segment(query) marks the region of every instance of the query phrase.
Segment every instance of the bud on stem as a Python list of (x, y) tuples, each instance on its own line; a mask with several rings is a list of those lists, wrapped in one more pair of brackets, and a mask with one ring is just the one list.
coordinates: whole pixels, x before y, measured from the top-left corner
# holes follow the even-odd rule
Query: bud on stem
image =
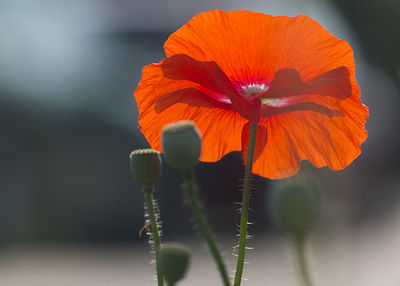
[(158, 286), (163, 286), (164, 282), (161, 268), (159, 260), (159, 255), (161, 243), (154, 203), (153, 192), (154, 194), (154, 185), (161, 176), (161, 158), (159, 152), (152, 149), (142, 149), (133, 151), (130, 155), (130, 163), (132, 174), (134, 179), (143, 185), (143, 189), (147, 211), (149, 217), (151, 229), (151, 234), (154, 244), (154, 248), (156, 256), (156, 266)]
[(131, 152), (130, 156), (130, 161), (131, 171), (134, 179), (145, 186), (152, 186), (157, 182), (161, 175), (161, 157), (159, 152), (155, 150), (151, 149), (139, 149)]
[(320, 201), (318, 184), (303, 175), (297, 175), (295, 177), (277, 182), (271, 190), (270, 199), (270, 208), (272, 220), (278, 228), (288, 235), (296, 237), (304, 237), (312, 230), (318, 221), (320, 214)]
[(164, 126), (162, 133), (162, 145), (166, 160), (172, 166), (182, 171), (191, 170), (198, 161), (201, 154), (201, 143), (200, 134), (195, 124), (191, 121), (178, 121)]
[(176, 244), (167, 244), (162, 246), (160, 250), (160, 261), (161, 269), (163, 273), (165, 279), (169, 285), (173, 285), (183, 278), (188, 268), (190, 261), (190, 252), (187, 248), (182, 245)]

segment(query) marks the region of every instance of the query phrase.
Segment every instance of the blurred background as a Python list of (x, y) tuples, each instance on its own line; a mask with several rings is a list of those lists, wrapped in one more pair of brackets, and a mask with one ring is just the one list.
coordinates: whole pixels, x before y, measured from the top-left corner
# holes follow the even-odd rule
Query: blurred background
[[(400, 285), (398, 266), (400, 262), (400, 158), (399, 139), (400, 37), (400, 2), (395, 0), (246, 0), (183, 1), (179, 0), (70, 0), (0, 0), (0, 278), (0, 284), (8, 286), (42, 285), (153, 285), (153, 267), (146, 237), (138, 237), (138, 231), (143, 225), (143, 195), (139, 186), (131, 178), (127, 156), (131, 150), (149, 146), (137, 127), (138, 112), (133, 96), (144, 65), (159, 61), (164, 57), (163, 44), (169, 35), (199, 12), (214, 9), (232, 10), (243, 9), (278, 15), (308, 14), (336, 36), (349, 42), (354, 49), (356, 64), (356, 76), (361, 88), (363, 101), (371, 110), (367, 124), (370, 138), (362, 145), (363, 153), (345, 171), (333, 172), (325, 168), (314, 171), (324, 188), (322, 221), (312, 237), (309, 253), (316, 285), (368, 285), (391, 286)], [(231, 248), (235, 245), (239, 216), (237, 203), (241, 201), (240, 187), (244, 169), (239, 153), (231, 153), (215, 164), (199, 164), (196, 170), (199, 194), (232, 274), (235, 266)], [(268, 215), (268, 192), (273, 182), (256, 176), (252, 204), (250, 233), (256, 236), (248, 243), (257, 250), (249, 251), (245, 285), (297, 285), (289, 242), (272, 227)], [(176, 241), (186, 243), (193, 250), (192, 267), (182, 285), (221, 285), (212, 261), (192, 224), (180, 187), (180, 175), (165, 164), (164, 171), (156, 192), (162, 215), (165, 241)]]

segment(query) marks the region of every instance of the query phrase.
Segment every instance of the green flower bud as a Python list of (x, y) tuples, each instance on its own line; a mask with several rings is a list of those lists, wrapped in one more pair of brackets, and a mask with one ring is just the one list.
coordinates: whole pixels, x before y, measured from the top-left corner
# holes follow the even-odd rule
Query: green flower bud
[(178, 121), (164, 126), (162, 133), (162, 138), (163, 152), (165, 153), (165, 157), (168, 163), (174, 167), (183, 171), (190, 170), (197, 163), (201, 153), (201, 141), (198, 129), (192, 121)]
[(317, 184), (309, 179), (302, 175), (298, 175), (286, 180), (279, 181), (273, 186), (269, 197), (270, 201), (270, 209), (273, 222), (285, 233), (297, 237), (304, 237), (311, 231), (318, 221), (320, 213), (320, 205), (319, 188)]
[(151, 149), (139, 149), (131, 152), (130, 156), (130, 161), (131, 171), (134, 179), (140, 183), (146, 186), (150, 185), (154, 185), (156, 181), (160, 178), (161, 174), (161, 157), (159, 152), (155, 150)]
[(159, 259), (163, 275), (165, 279), (168, 283), (172, 285), (183, 278), (188, 268), (190, 261), (190, 251), (185, 247), (181, 245), (177, 244), (167, 244), (162, 246), (159, 253)]

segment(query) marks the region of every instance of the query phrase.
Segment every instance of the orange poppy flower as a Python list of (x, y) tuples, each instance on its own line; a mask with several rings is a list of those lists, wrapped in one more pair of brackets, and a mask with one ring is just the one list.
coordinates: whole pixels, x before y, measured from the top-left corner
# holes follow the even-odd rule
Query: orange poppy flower
[(309, 160), (317, 167), (329, 166), (333, 170), (343, 169), (360, 154), (360, 146), (368, 136), (364, 126), (368, 115), (368, 108), (362, 104), (358, 85), (355, 78), (355, 69), (352, 49), (348, 43), (333, 36), (318, 23), (307, 16), (301, 15), (295, 17), (273, 16), (247, 11), (224, 12), (217, 10), (199, 14), (170, 36), (164, 47), (167, 57), (159, 63), (144, 67), (142, 78), (135, 93), (139, 111), (139, 127), (153, 148), (161, 151), (160, 132), (165, 124), (179, 120), (193, 120), (202, 133), (203, 147), (200, 161), (215, 162), (231, 151), (241, 151), (246, 155), (251, 121), (258, 124), (253, 170), (255, 174), (274, 179), (291, 176), (298, 171), (302, 160)]

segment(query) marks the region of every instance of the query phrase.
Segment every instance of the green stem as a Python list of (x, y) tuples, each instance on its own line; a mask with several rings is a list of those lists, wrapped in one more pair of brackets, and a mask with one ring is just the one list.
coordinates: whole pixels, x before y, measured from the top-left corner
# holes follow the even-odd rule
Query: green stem
[(225, 265), (209, 226), (199, 204), (198, 199), (194, 191), (194, 177), (193, 170), (188, 171), (183, 174), (185, 189), (188, 201), (194, 218), (198, 226), (203, 237), (208, 245), (210, 251), (213, 256), (219, 270), (221, 277), (223, 281), (223, 285), (230, 286), (230, 282)]
[(156, 257), (156, 267), (158, 286), (163, 286), (164, 282), (163, 281), (163, 277), (161, 267), (159, 260), (159, 255), (161, 244), (158, 225), (157, 222), (155, 211), (153, 195), (154, 187), (152, 186), (144, 186), (144, 192), (145, 200), (147, 208), (147, 212), (149, 216), (151, 228), (152, 236), (154, 244), (154, 248)]
[(251, 123), (249, 139), (248, 147), (246, 164), (245, 169), (244, 184), (243, 193), (242, 208), (240, 228), (240, 233), (238, 251), (236, 272), (234, 282), (234, 286), (239, 286), (241, 283), (243, 273), (245, 256), (245, 252), (247, 235), (248, 217), (248, 213), (250, 201), (250, 193), (251, 177), (253, 161), (257, 129), (257, 123)]
[(304, 237), (293, 237), (293, 241), (295, 249), (297, 261), (297, 265), (299, 269), (299, 273), (301, 277), (304, 286), (312, 286), (313, 284), (309, 273), (306, 256), (306, 238)]

